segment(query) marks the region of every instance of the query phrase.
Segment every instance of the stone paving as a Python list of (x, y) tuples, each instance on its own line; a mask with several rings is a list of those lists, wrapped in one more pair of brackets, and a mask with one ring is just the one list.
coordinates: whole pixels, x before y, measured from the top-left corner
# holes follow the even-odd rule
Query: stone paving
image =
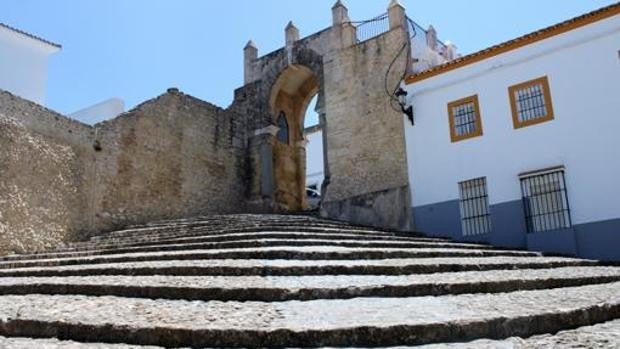
[(394, 297), (457, 294), (477, 292), (496, 293), (518, 290), (573, 286), (620, 281), (620, 268), (606, 267), (568, 267), (564, 268), (531, 270), (506, 270), (501, 273), (496, 271), (445, 273), (395, 276), (383, 275), (332, 275), (310, 276), (234, 276), (166, 276), (162, 275), (140, 276), (119, 276), (53, 277), (0, 278), (0, 294), (26, 294), (34, 292), (48, 294), (111, 295), (129, 297), (204, 300), (258, 300), (265, 301), (351, 298), (363, 296)]
[(374, 275), (386, 274), (391, 275), (420, 274), (455, 271), (551, 268), (567, 266), (590, 266), (600, 264), (595, 261), (558, 257), (464, 257), (462, 258), (429, 258), (411, 259), (403, 258), (368, 260), (287, 260), (283, 259), (267, 260), (258, 259), (194, 260), (147, 261), (141, 262), (103, 264), (87, 264), (52, 267), (36, 267), (0, 269), (0, 276), (68, 276), (91, 275), (183, 275), (189, 276), (206, 275), (227, 275), (231, 276), (248, 275), (349, 275), (353, 274)]
[(513, 337), (503, 340), (479, 340), (466, 343), (434, 344), (430, 345), (417, 346), (414, 348), (423, 349), (584, 349), (588, 348), (607, 349), (616, 349), (620, 347), (620, 320), (615, 320), (592, 326), (587, 326), (572, 330), (565, 330), (553, 335), (549, 334), (534, 336), (527, 338)]
[(121, 344), (95, 343), (81, 343), (73, 341), (63, 341), (56, 339), (42, 339), (24, 338), (16, 337), (12, 338), (0, 337), (0, 349), (163, 349), (162, 347), (148, 346), (141, 346)]
[[(482, 339), (466, 343), (450, 343), (415, 346), (390, 347), (385, 349), (406, 349), (410, 348), (423, 349), (583, 349), (587, 348), (608, 349), (617, 349), (620, 342), (620, 319), (600, 324), (582, 327), (572, 330), (565, 330), (553, 335), (548, 334), (533, 336), (529, 338), (511, 337), (504, 340), (496, 340)], [(162, 347), (148, 346), (140, 346), (121, 344), (93, 343), (83, 343), (53, 339), (12, 338), (0, 337), (0, 349), (30, 349), (34, 348), (49, 349), (159, 349)]]
[(596, 261), (544, 256), (530, 252), (495, 249), (485, 245), (458, 243), (366, 228), (303, 216), (233, 215), (160, 222), (99, 236), (47, 253), (0, 258), (0, 337), (0, 348), (127, 348), (152, 345), (162, 347), (356, 347), (434, 345), (426, 348), (507, 348), (591, 346), (612, 347), (618, 343), (620, 311), (620, 267), (605, 265)]
[(540, 254), (526, 251), (516, 251), (457, 249), (431, 248), (351, 248), (336, 246), (313, 246), (287, 247), (236, 248), (215, 250), (193, 250), (115, 254), (95, 256), (26, 260), (0, 262), (0, 269), (13, 268), (22, 268), (40, 266), (54, 266), (84, 264), (96, 264), (154, 260), (235, 259), (286, 259), (319, 260), (325, 259), (340, 260), (403, 258), (456, 257), (461, 256), (465, 257), (476, 256), (535, 256)]
[[(29, 295), (23, 296), (0, 296), (0, 320), (10, 327), (12, 322), (22, 325), (35, 321), (49, 328), (64, 328), (79, 332), (82, 326), (88, 326), (94, 332), (82, 334), (90, 338), (96, 334), (104, 338), (125, 337), (131, 341), (137, 341), (137, 333), (154, 333), (158, 329), (164, 329), (187, 345), (195, 344), (206, 346), (216, 337), (229, 330), (240, 335), (217, 339), (218, 345), (255, 346), (254, 338), (247, 338), (247, 334), (254, 333), (262, 341), (269, 339), (276, 346), (287, 345), (342, 345), (351, 340), (356, 344), (371, 343), (378, 339), (393, 345), (395, 340), (407, 344), (421, 344), (432, 339), (447, 340), (456, 332), (465, 337), (488, 331), (489, 324), (493, 324), (492, 335), (508, 336), (561, 330), (563, 326), (579, 326), (588, 324), (592, 317), (601, 321), (611, 320), (620, 316), (620, 282), (607, 284), (537, 291), (522, 291), (492, 295), (484, 294), (431, 297), (397, 298), (358, 298), (350, 300), (326, 300), (278, 302), (211, 302), (135, 299), (111, 297), (61, 296)], [(347, 338), (352, 331), (371, 328), (371, 333), (357, 333), (355, 339)], [(200, 332), (203, 339), (189, 339), (187, 330)], [(556, 314), (562, 314), (562, 321), (554, 323), (560, 317)]]
[(395, 249), (410, 248), (431, 248), (485, 250), (492, 248), (488, 246), (469, 244), (447, 243), (420, 241), (416, 242), (403, 240), (379, 241), (367, 241), (357, 239), (341, 240), (294, 237), (294, 239), (282, 238), (260, 238), (236, 240), (223, 242), (175, 243), (160, 245), (129, 246), (114, 245), (106, 249), (98, 249), (49, 253), (28, 255), (17, 255), (0, 257), (0, 261), (39, 260), (53, 258), (53, 259), (83, 257), (124, 253), (141, 253), (145, 252), (213, 249), (256, 248), (270, 246), (285, 246), (289, 247), (300, 246), (328, 246), (358, 248), (390, 248)]
[(480, 248), (489, 248), (485, 245), (473, 244), (451, 243), (443, 239), (399, 236), (371, 234), (367, 234), (363, 236), (357, 234), (343, 233), (341, 231), (327, 232), (301, 232), (292, 230), (288, 231), (272, 231), (266, 230), (264, 231), (212, 234), (208, 232), (197, 233), (189, 236), (184, 235), (180, 236), (178, 235), (164, 236), (150, 234), (143, 237), (138, 236), (119, 239), (115, 238), (100, 240), (93, 240), (85, 242), (73, 244), (73, 246), (59, 249), (61, 251), (70, 251), (81, 250), (85, 248), (114, 248), (121, 247), (142, 246), (183, 243), (183, 244), (203, 242), (202, 243), (229, 241), (248, 239), (263, 239), (267, 238), (278, 239), (289, 239), (300, 240), (304, 239), (343, 240), (348, 239), (370, 241), (398, 241), (419, 243), (454, 244), (457, 246), (476, 246)]

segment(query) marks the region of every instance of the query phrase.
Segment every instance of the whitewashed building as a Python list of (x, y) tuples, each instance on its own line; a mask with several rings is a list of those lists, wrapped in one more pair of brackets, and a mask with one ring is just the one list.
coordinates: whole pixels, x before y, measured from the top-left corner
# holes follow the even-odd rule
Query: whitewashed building
[(68, 115), (72, 118), (90, 125), (94, 125), (103, 121), (109, 120), (123, 113), (125, 108), (123, 100), (118, 98), (111, 98)]
[(620, 261), (620, 4), (616, 4), (411, 75), (405, 82), (408, 101), (413, 107), (415, 124), (405, 121), (408, 166), (414, 224), (417, 230), (458, 240), (487, 242), (498, 246), (526, 248), (554, 253)]
[(0, 22), (0, 89), (3, 89), (21, 97), (35, 102), (41, 104), (45, 103), (49, 56), (59, 51), (62, 47), (57, 44), (1, 23)]
[(307, 142), (306, 147), (306, 187), (321, 191), (321, 187), (324, 180), (324, 160), (323, 137), (323, 133), (319, 124), (305, 129), (304, 133)]

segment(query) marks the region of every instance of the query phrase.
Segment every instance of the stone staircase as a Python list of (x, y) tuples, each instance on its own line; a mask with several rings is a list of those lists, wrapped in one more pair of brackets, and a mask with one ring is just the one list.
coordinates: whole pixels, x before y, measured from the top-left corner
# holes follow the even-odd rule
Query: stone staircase
[(305, 216), (249, 215), (224, 215), (160, 222), (105, 234), (44, 254), (0, 256), (0, 348), (124, 348), (148, 346), (171, 347), (382, 347), (423, 345), (427, 348), (514, 347), (565, 346), (566, 342), (587, 347), (618, 348), (620, 337), (620, 267), (606, 266), (596, 261), (544, 256), (533, 252), (496, 249), (486, 245), (455, 243), (446, 240), (362, 227)]

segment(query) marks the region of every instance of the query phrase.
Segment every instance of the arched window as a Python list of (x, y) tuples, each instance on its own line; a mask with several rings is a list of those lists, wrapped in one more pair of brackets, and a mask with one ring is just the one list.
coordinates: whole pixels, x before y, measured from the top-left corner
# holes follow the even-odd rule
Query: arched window
[(279, 128), (277, 135), (277, 137), (280, 142), (288, 145), (289, 143), (289, 127), (288, 122), (286, 116), (284, 112), (281, 112), (277, 120), (277, 125)]

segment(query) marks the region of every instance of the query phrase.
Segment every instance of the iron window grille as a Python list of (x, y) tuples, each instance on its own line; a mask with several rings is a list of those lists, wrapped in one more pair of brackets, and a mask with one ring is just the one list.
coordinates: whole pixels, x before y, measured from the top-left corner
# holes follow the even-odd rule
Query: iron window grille
[(464, 236), (471, 236), (485, 234), (491, 231), (490, 211), (489, 207), (487, 187), (485, 177), (459, 182), (460, 202), (460, 212), (461, 216), (462, 232)]
[(480, 116), (480, 109), (477, 95), (475, 95), (452, 102), (448, 104), (448, 109), (450, 129), (451, 141), (454, 142), (482, 135), (482, 126)]
[(509, 92), (513, 117), (513, 123), (515, 128), (523, 127), (547, 121), (553, 119), (553, 110), (548, 79), (546, 76), (529, 81), (510, 87)]
[(521, 186), (527, 229), (529, 233), (549, 231), (557, 230), (572, 227), (569, 204), (565, 180), (564, 168), (555, 168), (528, 174), (520, 175)]

